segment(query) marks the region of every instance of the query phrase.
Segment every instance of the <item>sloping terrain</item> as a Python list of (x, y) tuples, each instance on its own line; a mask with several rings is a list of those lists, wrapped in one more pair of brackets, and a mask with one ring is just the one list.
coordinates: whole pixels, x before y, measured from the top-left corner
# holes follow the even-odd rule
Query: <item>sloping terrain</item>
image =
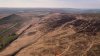
[[(0, 20), (0, 50), (4, 48), (11, 42), (15, 39), (16, 39), (18, 35), (16, 33), (22, 26), (25, 22), (26, 23), (25, 19), (27, 19), (15, 14), (11, 14), (11, 15), (5, 17), (1, 19)], [(28, 21), (27, 20), (27, 22), (28, 22)]]
[[(20, 25), (24, 22), (23, 17), (20, 16), (15, 14), (13, 14), (8, 16), (7, 16), (1, 19), (0, 20), (0, 28), (1, 26), (0, 30), (2, 30), (9, 27), (9, 26), (17, 23), (19, 25)], [(18, 26), (17, 25), (17, 27), (18, 27)]]
[(24, 19), (20, 16), (15, 14), (11, 14), (13, 15), (10, 15), (1, 19), (0, 21), (0, 25), (5, 24), (18, 23), (22, 21)]
[(79, 19), (78, 16), (69, 15), (65, 14), (55, 13), (56, 14), (52, 14), (44, 16), (42, 20), (41, 20), (37, 23), (34, 25), (32, 23), (31, 27), (28, 28), (19, 38), (14, 41), (6, 48), (0, 52), (0, 56), (100, 56), (100, 19), (98, 18), (94, 19), (90, 19), (90, 17), (83, 17), (83, 19)]

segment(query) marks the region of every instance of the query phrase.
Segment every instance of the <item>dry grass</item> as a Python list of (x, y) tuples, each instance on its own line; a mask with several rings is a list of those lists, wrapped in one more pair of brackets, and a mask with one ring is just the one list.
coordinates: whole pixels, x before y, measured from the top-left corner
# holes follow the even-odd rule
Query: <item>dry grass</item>
[[(52, 17), (52, 15), (47, 16), (46, 19), (45, 19), (40, 23), (38, 24), (40, 25), (37, 30), (38, 31), (42, 33), (43, 33), (45, 34), (41, 36), (35, 43), (30, 45), (25, 48), (24, 48), (15, 55), (18, 56), (100, 56), (100, 30), (99, 32), (100, 28), (100, 23), (99, 23), (100, 21), (98, 20), (91, 21), (91, 20), (76, 19), (73, 21), (74, 20), (66, 21), (69, 19), (73, 17), (69, 17), (65, 15), (61, 15), (60, 17), (60, 14), (54, 15), (54, 13)], [(32, 34), (34, 34), (35, 36), (35, 33), (33, 32), (31, 32), (28, 34), (32, 37), (31, 33)], [(93, 33), (97, 33), (95, 35), (91, 34)], [(31, 27), (31, 30), (30, 31), (33, 29)], [(34, 37), (37, 38), (36, 36)], [(65, 21), (63, 21), (64, 19)], [(54, 17), (55, 16), (57, 17)], [(62, 23), (63, 22), (65, 23)]]

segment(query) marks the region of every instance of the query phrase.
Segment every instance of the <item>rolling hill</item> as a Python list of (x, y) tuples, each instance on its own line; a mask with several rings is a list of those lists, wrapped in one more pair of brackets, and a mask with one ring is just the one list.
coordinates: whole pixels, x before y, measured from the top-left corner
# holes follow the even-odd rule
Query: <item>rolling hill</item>
[(14, 41), (6, 48), (0, 52), (0, 56), (100, 56), (100, 21), (99, 16), (98, 18), (95, 14), (95, 17), (90, 15), (87, 16), (89, 17), (84, 17), (84, 15), (76, 15), (56, 13), (54, 13), (52, 14), (46, 15), (38, 22), (34, 25), (30, 25), (32, 26), (30, 27), (20, 36), (19, 37), (19, 38)]

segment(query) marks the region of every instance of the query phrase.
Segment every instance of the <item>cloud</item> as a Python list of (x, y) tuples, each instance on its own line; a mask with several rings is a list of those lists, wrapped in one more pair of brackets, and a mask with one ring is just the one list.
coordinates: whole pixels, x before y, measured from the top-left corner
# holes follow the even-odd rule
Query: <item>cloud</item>
[(100, 6), (100, 0), (0, 0), (0, 7), (44, 7), (49, 8), (47, 7), (58, 8), (100, 8), (99, 4)]
[(0, 7), (63, 7), (63, 5), (66, 5), (61, 2), (56, 0), (6, 0), (6, 2), (2, 1), (4, 2), (0, 3)]

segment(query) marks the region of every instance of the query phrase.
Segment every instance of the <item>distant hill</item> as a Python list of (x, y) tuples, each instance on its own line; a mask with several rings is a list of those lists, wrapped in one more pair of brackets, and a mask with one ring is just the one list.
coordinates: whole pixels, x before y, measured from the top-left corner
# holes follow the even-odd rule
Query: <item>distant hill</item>
[(100, 9), (83, 9), (69, 8), (0, 8), (0, 13), (2, 14), (6, 14), (19, 13), (32, 13), (38, 15), (40, 13), (44, 14), (45, 13), (52, 13), (53, 12), (58, 13), (56, 12), (61, 13), (100, 13)]

